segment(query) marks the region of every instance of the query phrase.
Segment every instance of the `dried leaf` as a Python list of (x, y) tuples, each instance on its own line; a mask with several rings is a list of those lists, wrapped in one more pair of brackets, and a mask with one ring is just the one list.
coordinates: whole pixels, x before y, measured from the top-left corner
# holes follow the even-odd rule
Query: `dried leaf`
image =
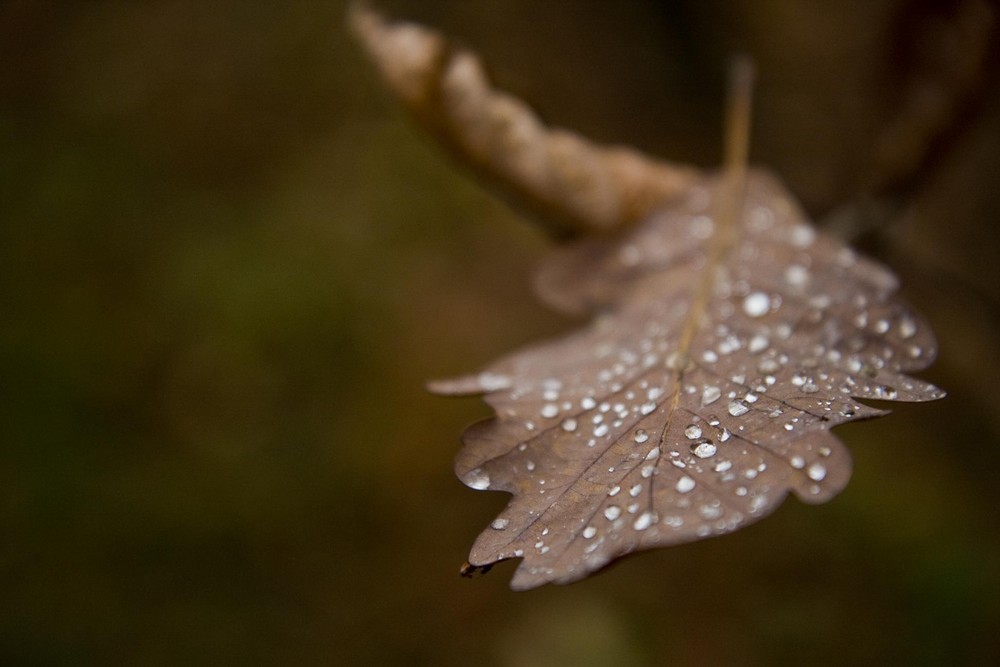
[[(849, 453), (828, 430), (844, 422), (886, 414), (855, 399), (922, 401), (941, 397), (943, 392), (906, 374), (929, 365), (937, 347), (927, 325), (894, 295), (898, 285), (890, 272), (813, 228), (774, 176), (744, 166), (748, 112), (732, 114), (728, 161), (722, 176), (675, 168), (685, 186), (636, 208), (601, 208), (624, 192), (607, 168), (608, 153), (566, 133), (545, 130), (522, 104), (488, 87), (471, 54), (450, 52), (438, 35), (417, 26), (387, 24), (367, 10), (356, 10), (353, 22), (391, 84), (422, 120), (483, 169), (578, 230), (618, 230), (555, 250), (541, 270), (537, 288), (558, 309), (595, 316), (583, 331), (517, 352), (471, 376), (431, 384), (432, 390), (445, 395), (485, 394), (497, 417), (468, 428), (455, 471), (470, 488), (513, 493), (509, 505), (478, 538), (462, 573), (485, 572), (497, 560), (523, 558), (511, 584), (516, 590), (579, 580), (624, 554), (729, 532), (768, 515), (790, 491), (806, 502), (825, 502), (845, 486), (851, 471)], [(567, 163), (552, 159), (551, 145), (574, 145), (587, 178), (566, 180)], [(550, 148), (508, 155), (511, 125), (531, 126), (533, 141)], [(631, 183), (664, 183), (662, 165), (634, 155)]]
[(662, 202), (681, 193), (699, 177), (696, 170), (652, 159), (630, 148), (598, 146), (568, 131), (547, 128), (523, 102), (491, 87), (475, 54), (451, 45), (436, 32), (412, 23), (390, 23), (364, 4), (356, 4), (349, 15), (353, 29), (380, 70), (387, 85), (408, 108), (417, 120), (457, 157), (498, 188), (516, 204), (526, 207), (559, 236), (581, 232), (603, 232), (645, 215)]
[(516, 556), (524, 558), (511, 584), (516, 590), (577, 580), (630, 552), (729, 532), (766, 516), (790, 490), (807, 503), (825, 502), (844, 487), (852, 470), (848, 451), (828, 430), (844, 422), (886, 414), (853, 399), (921, 401), (942, 397), (942, 391), (905, 374), (927, 366), (936, 354), (933, 336), (924, 322), (894, 296), (896, 281), (888, 271), (806, 224), (798, 208), (775, 179), (760, 171), (749, 175), (736, 237), (726, 239), (713, 212), (725, 183), (709, 178), (692, 190), (683, 202), (661, 211), (612, 240), (586, 240), (556, 253), (543, 267), (539, 287), (547, 301), (563, 310), (597, 312), (596, 322), (577, 334), (513, 354), (473, 376), (432, 386), (442, 394), (484, 393), (498, 417), (469, 428), (455, 468), (460, 478), (471, 488), (507, 491), (515, 495), (506, 509), (476, 541), (469, 559), (477, 567)]

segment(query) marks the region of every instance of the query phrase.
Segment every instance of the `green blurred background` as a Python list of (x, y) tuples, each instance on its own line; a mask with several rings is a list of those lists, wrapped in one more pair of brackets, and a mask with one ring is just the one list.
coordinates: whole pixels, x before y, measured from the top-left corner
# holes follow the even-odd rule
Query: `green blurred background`
[[(996, 261), (1000, 187), (1000, 117), (995, 40), (982, 34), (997, 10), (982, 2), (872, 1), (621, 2), (497, 0), (385, 2), (394, 12), (437, 25), (483, 53), (499, 83), (533, 103), (547, 120), (601, 140), (634, 144), (660, 156), (708, 167), (718, 161), (725, 63), (737, 49), (755, 56), (761, 77), (752, 155), (780, 173), (811, 213), (899, 272), (906, 297), (931, 318), (941, 341), (941, 360), (924, 376), (950, 390), (950, 398), (932, 405), (897, 405), (891, 418), (838, 429), (853, 451), (857, 470), (848, 489), (828, 505), (808, 508), (791, 499), (770, 519), (730, 536), (637, 556), (586, 582), (517, 594), (506, 590), (512, 563), (471, 582), (456, 575), (473, 539), (504, 504), (504, 495), (467, 490), (450, 473), (460, 430), (489, 412), (479, 401), (434, 399), (423, 392), (422, 381), (472, 370), (514, 347), (574, 327), (535, 303), (529, 273), (548, 245), (542, 234), (451, 166), (391, 102), (345, 29), (343, 2), (163, 1), (140, 3), (7, 0), (0, 5), (0, 662), (7, 664), (432, 664), (436, 665), (853, 664), (1000, 664), (1000, 449), (1000, 262)], [(905, 111), (915, 85), (930, 102), (955, 99), (954, 112), (927, 131)], [(918, 149), (893, 163), (873, 156), (892, 123), (911, 129)], [(957, 64), (986, 42), (980, 78), (968, 79)]]

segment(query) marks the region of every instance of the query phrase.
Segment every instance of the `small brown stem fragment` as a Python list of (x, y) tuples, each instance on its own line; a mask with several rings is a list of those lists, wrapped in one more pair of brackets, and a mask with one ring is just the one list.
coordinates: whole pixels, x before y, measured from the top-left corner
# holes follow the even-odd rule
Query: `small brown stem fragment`
[(361, 2), (351, 7), (350, 25), (381, 72), (386, 83), (422, 125), (462, 161), (515, 202), (528, 209), (557, 236), (610, 231), (637, 220), (665, 201), (685, 191), (699, 177), (698, 170), (653, 160), (630, 148), (597, 146), (566, 130), (546, 128), (525, 103), (492, 87), (475, 55), (452, 46), (439, 34), (416, 24), (388, 22)]
[(714, 248), (718, 255), (715, 260), (720, 259), (735, 241), (742, 211), (747, 179), (753, 92), (755, 73), (752, 61), (746, 56), (737, 56), (730, 66), (725, 128), (725, 138), (723, 174), (724, 187), (719, 201), (717, 214), (719, 231)]
[(755, 75), (752, 61), (746, 55), (735, 58), (731, 66), (727, 105), (726, 130), (725, 168), (730, 178), (740, 179), (747, 169), (750, 135), (750, 125), (753, 90)]

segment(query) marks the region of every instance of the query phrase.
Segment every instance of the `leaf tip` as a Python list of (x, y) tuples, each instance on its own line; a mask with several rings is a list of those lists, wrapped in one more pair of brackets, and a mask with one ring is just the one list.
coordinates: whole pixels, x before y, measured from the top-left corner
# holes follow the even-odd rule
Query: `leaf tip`
[(460, 567), (459, 572), (460, 576), (464, 578), (473, 578), (477, 576), (481, 576), (487, 574), (493, 567), (494, 563), (490, 563), (482, 565), (473, 565), (467, 561)]

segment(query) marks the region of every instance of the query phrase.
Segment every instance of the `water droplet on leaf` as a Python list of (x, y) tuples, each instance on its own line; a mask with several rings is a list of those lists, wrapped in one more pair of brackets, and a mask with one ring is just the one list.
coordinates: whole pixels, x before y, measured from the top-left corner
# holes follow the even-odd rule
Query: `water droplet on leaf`
[(728, 412), (733, 416), (740, 416), (748, 412), (749, 408), (744, 401), (740, 400), (735, 400), (729, 403)]
[(700, 458), (707, 458), (713, 456), (717, 451), (717, 446), (710, 442), (704, 442), (693, 446), (691, 450), (694, 455)]
[(680, 493), (687, 493), (694, 489), (696, 485), (696, 483), (690, 476), (684, 475), (677, 481), (675, 489)]

